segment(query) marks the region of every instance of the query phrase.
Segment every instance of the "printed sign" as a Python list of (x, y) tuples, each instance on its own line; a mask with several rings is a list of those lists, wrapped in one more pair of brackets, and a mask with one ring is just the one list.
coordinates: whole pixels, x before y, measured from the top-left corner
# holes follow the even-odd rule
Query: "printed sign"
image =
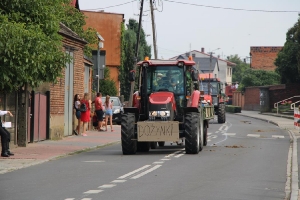
[(179, 140), (179, 122), (177, 121), (165, 121), (161, 122), (153, 121), (145, 121), (143, 122), (138, 122), (137, 125), (138, 136), (137, 140), (140, 141), (175, 141)]

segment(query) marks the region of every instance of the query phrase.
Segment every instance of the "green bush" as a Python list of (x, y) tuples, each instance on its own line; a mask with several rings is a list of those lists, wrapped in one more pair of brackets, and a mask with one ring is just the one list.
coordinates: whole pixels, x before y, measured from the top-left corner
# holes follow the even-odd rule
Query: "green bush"
[(225, 108), (226, 112), (233, 113), (241, 113), (241, 107), (237, 106), (227, 105), (226, 106)]

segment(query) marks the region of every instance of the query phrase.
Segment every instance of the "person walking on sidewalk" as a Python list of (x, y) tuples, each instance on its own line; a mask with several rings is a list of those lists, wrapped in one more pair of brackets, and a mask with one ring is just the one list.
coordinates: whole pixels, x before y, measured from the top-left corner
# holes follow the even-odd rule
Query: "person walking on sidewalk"
[(73, 104), (75, 111), (75, 115), (77, 120), (78, 120), (77, 124), (78, 122), (76, 129), (74, 131), (75, 135), (78, 135), (79, 131), (80, 133), (81, 119), (80, 120), (81, 113), (79, 109), (80, 107), (80, 98), (79, 94), (76, 94), (74, 97), (74, 106)]
[(106, 96), (105, 105), (105, 131), (107, 131), (107, 127), (108, 119), (108, 117), (110, 121), (111, 131), (112, 132), (114, 131), (112, 125), (112, 102), (110, 100), (110, 96), (108, 95)]
[(80, 118), (83, 123), (83, 129), (82, 136), (87, 136), (86, 132), (87, 130), (87, 125), (90, 121), (90, 116), (91, 100), (89, 100), (89, 95), (88, 93), (84, 93), (84, 97), (82, 101), (81, 100), (81, 104), (85, 104), (86, 108), (86, 111), (81, 112), (81, 114)]
[[(10, 151), (9, 147), (10, 137), (10, 133), (3, 127), (2, 126), (2, 122), (0, 118), (0, 127), (1, 143), (2, 149), (1, 153), (1, 157), (7, 157), (15, 155), (11, 152)], [(11, 112), (9, 111), (4, 111), (0, 110), (0, 116), (5, 116), (3, 115), (10, 114), (8, 115), (13, 116)], [(1, 102), (1, 98), (0, 100)]]
[(102, 127), (103, 117), (104, 112), (103, 111), (103, 107), (102, 98), (101, 100), (102, 94), (99, 92), (98, 92), (94, 101), (95, 105), (95, 111), (97, 116), (98, 122), (98, 131), (103, 131)]

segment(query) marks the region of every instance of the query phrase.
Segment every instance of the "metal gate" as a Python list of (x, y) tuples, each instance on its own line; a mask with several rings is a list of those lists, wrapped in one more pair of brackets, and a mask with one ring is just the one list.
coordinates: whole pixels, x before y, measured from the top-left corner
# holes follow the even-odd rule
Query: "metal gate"
[(46, 118), (47, 114), (46, 109), (47, 111), (47, 99), (46, 95), (40, 93), (36, 93), (34, 96), (34, 105), (33, 114), (31, 120), (33, 117), (33, 126), (30, 128), (33, 128), (33, 142), (42, 141), (42, 140), (46, 140), (46, 126), (47, 120)]

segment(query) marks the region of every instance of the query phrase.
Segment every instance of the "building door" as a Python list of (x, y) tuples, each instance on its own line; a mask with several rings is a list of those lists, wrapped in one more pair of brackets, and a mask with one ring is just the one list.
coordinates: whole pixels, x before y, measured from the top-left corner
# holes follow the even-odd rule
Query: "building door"
[(85, 65), (84, 80), (84, 93), (89, 93), (89, 83), (90, 79), (89, 81), (90, 75), (90, 68)]
[(73, 52), (67, 50), (66, 53), (69, 54), (72, 59), (71, 60), (69, 63), (66, 63), (65, 74), (65, 86), (64, 105), (64, 136), (72, 135), (72, 126), (73, 108), (73, 83), (74, 75), (73, 77), (74, 71), (74, 67), (73, 69), (74, 61), (73, 63), (74, 57)]

